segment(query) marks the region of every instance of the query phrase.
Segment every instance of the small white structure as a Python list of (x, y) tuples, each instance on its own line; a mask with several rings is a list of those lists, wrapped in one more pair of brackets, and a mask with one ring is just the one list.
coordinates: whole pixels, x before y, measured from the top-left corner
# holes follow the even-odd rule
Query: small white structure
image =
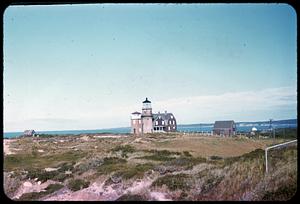
[(257, 128), (253, 127), (251, 130), (251, 135), (253, 135), (253, 137), (256, 133), (257, 132)]

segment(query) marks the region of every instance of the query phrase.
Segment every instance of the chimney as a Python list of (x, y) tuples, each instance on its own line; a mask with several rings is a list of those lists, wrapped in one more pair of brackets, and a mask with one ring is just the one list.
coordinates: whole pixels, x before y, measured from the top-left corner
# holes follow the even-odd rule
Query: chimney
[(167, 111), (165, 109), (165, 114), (167, 114)]
[(160, 111), (158, 111), (158, 114), (160, 114)]

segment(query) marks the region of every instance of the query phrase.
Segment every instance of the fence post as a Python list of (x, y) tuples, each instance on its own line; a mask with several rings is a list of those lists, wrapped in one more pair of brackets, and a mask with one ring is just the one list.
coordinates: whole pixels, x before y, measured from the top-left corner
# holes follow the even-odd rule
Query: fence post
[(268, 149), (265, 149), (265, 165), (266, 173), (268, 173), (268, 166), (267, 153)]

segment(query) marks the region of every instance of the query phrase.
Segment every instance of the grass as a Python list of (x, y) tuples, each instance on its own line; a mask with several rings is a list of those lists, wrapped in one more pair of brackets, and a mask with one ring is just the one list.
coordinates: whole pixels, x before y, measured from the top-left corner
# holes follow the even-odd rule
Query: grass
[(147, 153), (151, 153), (152, 155), (145, 156), (141, 157), (137, 157), (140, 159), (152, 160), (157, 161), (169, 161), (175, 159), (176, 159), (175, 155), (181, 155), (181, 153), (179, 152), (173, 152), (166, 150), (142, 150)]
[(89, 186), (90, 182), (88, 181), (87, 181), (80, 179), (73, 179), (69, 181), (67, 185), (70, 190), (75, 191), (82, 190), (80, 189), (87, 188)]
[(138, 195), (127, 194), (123, 195), (116, 200), (117, 201), (145, 201), (145, 198), (143, 196), (139, 195)]
[(110, 151), (115, 152), (121, 152), (122, 156), (122, 157), (126, 158), (128, 157), (127, 155), (128, 153), (132, 153), (136, 151), (137, 150), (133, 147), (129, 145), (125, 145), (123, 146), (119, 145), (117, 146)]
[(51, 184), (45, 189), (46, 191), (39, 192), (35, 192), (27, 193), (23, 194), (18, 200), (19, 201), (32, 201), (37, 200), (41, 198), (58, 190), (64, 187), (63, 185), (59, 184)]
[(25, 169), (40, 168), (44, 168), (54, 166), (62, 162), (74, 162), (79, 160), (85, 157), (87, 153), (86, 152), (78, 151), (67, 151), (69, 152), (65, 152), (58, 154), (53, 154), (44, 156), (29, 154), (14, 154), (5, 156), (4, 161), (4, 170), (7, 171), (11, 171), (16, 170), (21, 168)]
[(262, 200), (265, 201), (265, 200), (272, 201), (286, 201), (290, 199), (295, 195), (297, 190), (297, 186), (295, 185), (285, 185), (287, 186), (283, 186), (279, 187), (276, 191), (267, 191), (263, 197)]
[(134, 166), (128, 166), (127, 168), (123, 169), (120, 170), (116, 172), (117, 177), (118, 176), (120, 176), (124, 179), (129, 179), (134, 177), (135, 178), (143, 178), (145, 172), (151, 169), (153, 169), (154, 165), (151, 163), (146, 163), (144, 164), (138, 164)]
[(206, 158), (199, 157), (193, 158), (195, 157), (187, 157), (181, 156), (183, 157), (176, 158), (172, 160), (166, 162), (165, 165), (172, 165), (184, 167), (187, 169), (191, 169), (194, 165), (201, 163), (205, 163), (207, 161)]
[(97, 168), (98, 173), (103, 174), (108, 174), (113, 172), (119, 170), (126, 168), (127, 168), (128, 165), (126, 164), (127, 162), (127, 160), (121, 158), (115, 157), (105, 157), (103, 160), (103, 164)]
[(181, 173), (180, 174), (172, 175), (168, 175), (161, 177), (160, 177), (153, 182), (152, 185), (152, 186), (159, 187), (165, 185), (171, 190), (173, 191), (178, 189), (183, 190), (188, 190), (192, 187), (188, 184), (189, 176), (189, 175)]

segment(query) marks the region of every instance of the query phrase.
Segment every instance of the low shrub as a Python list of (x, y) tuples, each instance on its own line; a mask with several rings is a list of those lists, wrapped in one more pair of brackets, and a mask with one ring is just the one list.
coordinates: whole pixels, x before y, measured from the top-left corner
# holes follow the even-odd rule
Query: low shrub
[(138, 158), (140, 159), (144, 159), (158, 161), (169, 161), (177, 158), (172, 155), (181, 155), (181, 153), (179, 152), (171, 152), (167, 150), (143, 150), (148, 153), (152, 153), (152, 155), (145, 156), (141, 157)]
[(85, 181), (81, 179), (73, 179), (69, 181), (67, 185), (69, 189), (71, 189), (73, 191), (77, 191), (88, 187), (90, 183), (89, 181)]
[(192, 155), (187, 151), (183, 151), (183, 155), (186, 157), (192, 157)]
[(213, 155), (213, 156), (210, 157), (211, 160), (219, 160), (224, 159), (222, 157)]
[(103, 159), (103, 164), (97, 168), (98, 173), (103, 174), (108, 174), (112, 172), (127, 168), (127, 164), (126, 166), (127, 160), (121, 158), (115, 157), (107, 157)]
[(275, 201), (285, 201), (290, 199), (296, 194), (297, 188), (296, 184), (294, 184), (292, 183), (291, 185), (281, 186), (275, 191), (269, 192), (268, 190), (265, 194), (262, 199), (262, 200)]
[(150, 163), (147, 163), (143, 164), (138, 164), (135, 166), (129, 166), (129, 167), (116, 172), (116, 175), (120, 176), (125, 179), (129, 179), (134, 177), (137, 178), (143, 178), (145, 172), (153, 168), (154, 166), (154, 165)]
[(195, 165), (197, 164), (206, 162), (206, 158), (198, 157), (197, 158), (191, 157), (178, 157), (180, 158), (176, 158), (172, 160), (166, 162), (166, 165), (172, 165), (186, 167), (184, 168), (189, 169), (191, 168)]
[(188, 182), (189, 182), (189, 175), (180, 173), (181, 174), (172, 175), (168, 175), (161, 177), (160, 177), (152, 183), (152, 186), (159, 186), (166, 185), (170, 190), (174, 190), (173, 191), (178, 189), (183, 190), (189, 190), (191, 187)]
[(33, 179), (38, 178), (39, 181), (44, 182), (50, 179), (54, 180), (53, 178), (57, 176), (60, 173), (57, 171), (50, 171), (48, 172), (44, 170), (37, 169), (33, 169), (33, 170), (28, 171), (28, 173), (26, 177), (27, 178)]
[(124, 195), (123, 195), (116, 200), (117, 201), (145, 201), (145, 199), (142, 195), (138, 195), (136, 194), (134, 195), (130, 194), (126, 194)]
[(58, 190), (64, 187), (63, 185), (59, 184), (51, 184), (44, 190), (46, 191), (36, 192), (26, 193), (21, 196), (18, 200), (20, 201), (24, 201), (37, 200), (41, 198)]
[(128, 157), (127, 155), (128, 153), (132, 153), (136, 151), (135, 148), (129, 145), (127, 145), (121, 146), (119, 145), (117, 146), (110, 151), (115, 152), (120, 152), (118, 151), (122, 152), (122, 157), (128, 158), (126, 157)]

